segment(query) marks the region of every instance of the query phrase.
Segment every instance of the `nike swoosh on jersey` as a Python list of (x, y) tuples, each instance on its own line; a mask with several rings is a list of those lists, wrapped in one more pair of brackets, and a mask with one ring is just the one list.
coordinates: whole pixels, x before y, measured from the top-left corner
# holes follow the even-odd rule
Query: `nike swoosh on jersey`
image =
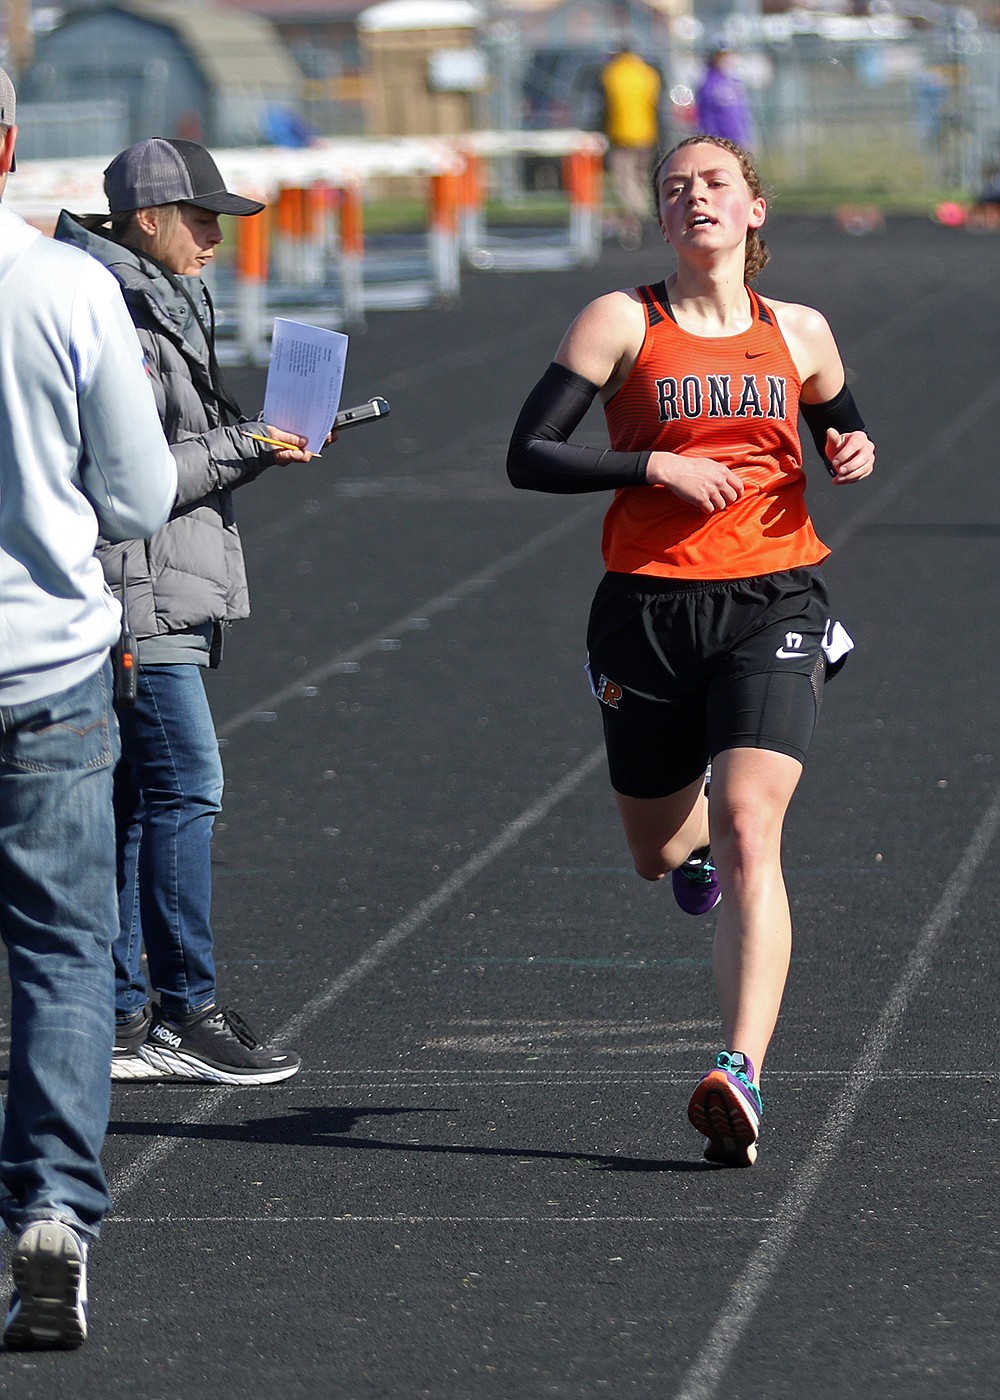
[(778, 659), (802, 659), (808, 657), (808, 653), (801, 650), (788, 650), (784, 648), (780, 648), (776, 650), (775, 655)]
[(758, 358), (762, 357), (768, 353), (767, 351), (754, 352), (746, 351), (745, 354), (747, 359), (754, 358)]

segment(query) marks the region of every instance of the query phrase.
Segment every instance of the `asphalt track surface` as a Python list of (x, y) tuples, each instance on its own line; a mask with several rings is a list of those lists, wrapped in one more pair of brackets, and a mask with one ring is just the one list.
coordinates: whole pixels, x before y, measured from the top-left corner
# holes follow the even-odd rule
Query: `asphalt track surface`
[[(377, 314), (350, 347), (345, 402), (385, 394), (392, 417), (346, 436), (309, 468), (274, 469), (237, 499), (255, 601), (210, 686), (229, 784), (217, 841), (215, 920), (223, 998), (305, 1059), (297, 1079), (269, 1089), (118, 1085), (105, 1159), (117, 1206), (92, 1257), (92, 1341), (76, 1354), (0, 1354), (0, 1388), (14, 1400), (210, 1397), (487, 1400), (624, 1396), (678, 1399), (994, 1397), (999, 1364), (997, 1048), (1000, 755), (997, 738), (999, 242), (912, 221), (854, 240), (822, 222), (776, 221), (762, 291), (819, 305), (831, 318), (880, 454), (875, 479), (837, 490), (814, 461), (810, 497), (821, 532), (834, 548), (828, 583), (859, 648), (827, 694), (819, 732), (787, 825), (786, 864), (797, 938), (787, 999), (764, 1077), (766, 1117), (757, 1168), (744, 1172), (707, 1168), (684, 1112), (690, 1089), (720, 1043), (708, 963), (713, 917), (695, 921), (631, 873), (604, 772), (597, 713), (582, 674), (584, 627), (599, 563), (600, 497), (550, 498), (509, 489), (502, 464), (515, 412), (577, 310), (597, 292), (662, 275), (660, 253), (607, 251), (599, 267), (575, 273), (468, 276), (458, 310)], [(261, 375), (236, 375), (245, 403), (260, 407)], [(597, 414), (585, 421), (583, 440), (604, 441)]]

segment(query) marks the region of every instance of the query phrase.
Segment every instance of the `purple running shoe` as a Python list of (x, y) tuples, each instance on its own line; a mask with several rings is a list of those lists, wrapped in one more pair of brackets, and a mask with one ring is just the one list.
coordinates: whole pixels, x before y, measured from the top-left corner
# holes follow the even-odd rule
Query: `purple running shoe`
[(675, 898), (681, 909), (692, 915), (702, 915), (715, 908), (723, 896), (708, 846), (693, 853), (685, 862), (672, 872), (672, 885)]

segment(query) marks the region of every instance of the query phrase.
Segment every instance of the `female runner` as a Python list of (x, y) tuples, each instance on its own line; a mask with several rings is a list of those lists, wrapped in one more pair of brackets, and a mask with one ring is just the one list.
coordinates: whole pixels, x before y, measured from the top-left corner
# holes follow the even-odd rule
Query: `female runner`
[[(855, 483), (873, 471), (874, 448), (852, 398), (835, 340), (823, 315), (807, 306), (762, 299), (749, 285), (769, 258), (759, 233), (767, 212), (760, 179), (745, 151), (726, 139), (694, 135), (663, 156), (653, 174), (659, 224), (678, 261), (667, 282), (610, 293), (587, 305), (568, 330), (550, 367), (528, 397), (513, 434), (507, 468), (514, 486), (561, 493), (615, 489), (602, 534), (606, 573), (594, 598), (588, 634), (589, 670), (602, 713), (611, 780), (636, 871), (651, 881), (670, 873), (680, 907), (699, 915), (721, 903), (712, 960), (726, 1046), (690, 1098), (689, 1119), (706, 1138), (705, 1159), (728, 1166), (752, 1166), (762, 1113), (759, 1074), (775, 1026), (789, 965), (792, 928), (780, 860), (782, 826), (815, 725), (823, 680), (852, 644), (830, 613), (819, 566), (828, 554), (808, 516), (797, 419), (800, 408), (835, 485)], [(612, 449), (583, 448), (568, 441), (597, 393), (604, 404)]]

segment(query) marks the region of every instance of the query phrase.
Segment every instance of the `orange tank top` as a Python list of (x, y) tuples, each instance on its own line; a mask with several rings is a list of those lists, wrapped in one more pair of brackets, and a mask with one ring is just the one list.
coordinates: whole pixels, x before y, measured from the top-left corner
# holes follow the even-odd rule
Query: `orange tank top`
[(645, 306), (647, 329), (640, 352), (624, 385), (605, 406), (611, 448), (623, 451), (662, 450), (721, 461), (740, 474), (746, 489), (738, 501), (709, 517), (661, 485), (619, 489), (604, 519), (603, 557), (609, 571), (703, 580), (746, 578), (821, 562), (830, 552), (816, 534), (805, 505), (805, 481), (797, 423), (801, 381), (772, 312), (748, 286), (753, 322), (744, 333), (720, 338), (701, 338), (682, 329), (673, 318), (664, 282), (636, 289)]

